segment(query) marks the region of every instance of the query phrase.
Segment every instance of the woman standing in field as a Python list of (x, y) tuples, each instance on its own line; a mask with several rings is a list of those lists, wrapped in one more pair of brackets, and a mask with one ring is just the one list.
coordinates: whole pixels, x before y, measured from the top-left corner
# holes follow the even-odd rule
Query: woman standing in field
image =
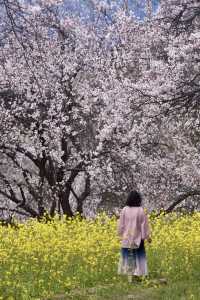
[(136, 191), (131, 191), (127, 199), (126, 206), (122, 209), (118, 225), (118, 233), (121, 239), (121, 255), (118, 268), (118, 274), (124, 274), (128, 275), (129, 282), (133, 282), (132, 281), (133, 276), (144, 276), (148, 274), (147, 267), (147, 263), (145, 250), (144, 243), (145, 240), (151, 241), (148, 220), (143, 208), (141, 206), (142, 199), (140, 194)]

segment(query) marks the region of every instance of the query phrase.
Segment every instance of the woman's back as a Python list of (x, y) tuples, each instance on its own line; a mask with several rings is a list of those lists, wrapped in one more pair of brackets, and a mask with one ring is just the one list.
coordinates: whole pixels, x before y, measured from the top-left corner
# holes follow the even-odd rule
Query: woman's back
[(127, 248), (138, 248), (141, 242), (141, 240), (148, 238), (149, 234), (149, 229), (147, 217), (144, 212), (144, 210), (141, 206), (137, 207), (135, 207), (125, 206), (122, 210), (121, 212), (119, 221), (118, 226), (118, 233), (121, 237), (122, 247)]
[(141, 205), (142, 200), (140, 194), (136, 191), (131, 191), (128, 196), (126, 203), (126, 206), (122, 209), (118, 225), (118, 233), (121, 239), (121, 253), (118, 268), (118, 274), (127, 274), (130, 283), (132, 280), (132, 275), (139, 276), (144, 276), (148, 274), (145, 247), (144, 240), (147, 239), (150, 243), (150, 235), (148, 223), (148, 219)]

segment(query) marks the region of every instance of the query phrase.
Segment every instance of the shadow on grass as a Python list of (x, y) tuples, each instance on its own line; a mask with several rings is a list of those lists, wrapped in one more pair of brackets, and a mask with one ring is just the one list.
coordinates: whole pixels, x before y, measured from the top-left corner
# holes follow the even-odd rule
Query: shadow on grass
[(131, 284), (124, 280), (118, 281), (114, 284), (100, 285), (94, 287), (88, 288), (77, 288), (65, 294), (56, 295), (47, 299), (42, 300), (127, 300), (131, 299), (140, 300), (192, 300), (200, 300), (200, 286), (198, 281), (194, 280), (177, 281), (170, 280), (169, 282), (164, 278), (161, 279), (154, 279), (146, 280), (142, 282), (134, 282)]
[(65, 294), (58, 294), (49, 298), (43, 300), (108, 300), (124, 300), (128, 299), (143, 300), (154, 300), (160, 298), (156, 298), (156, 293), (157, 288), (161, 285), (166, 285), (167, 283), (166, 279), (159, 280), (153, 279), (155, 280), (146, 280), (141, 282), (135, 281), (131, 284), (127, 282), (123, 281), (117, 282), (115, 284), (99, 285), (94, 287), (82, 289), (81, 288), (77, 288)]

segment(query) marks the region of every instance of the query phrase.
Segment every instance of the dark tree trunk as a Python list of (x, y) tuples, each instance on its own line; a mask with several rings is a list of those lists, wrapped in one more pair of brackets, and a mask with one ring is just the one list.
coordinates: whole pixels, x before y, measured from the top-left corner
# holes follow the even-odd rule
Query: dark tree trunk
[(67, 216), (69, 217), (73, 217), (73, 213), (70, 206), (69, 202), (70, 190), (65, 190), (67, 191), (61, 191), (59, 194), (59, 199), (62, 209), (63, 213)]
[(77, 211), (81, 216), (83, 213), (83, 202), (81, 201), (79, 201), (77, 205)]
[(70, 188), (72, 193), (75, 198), (77, 202), (77, 211), (81, 216), (83, 213), (83, 204), (85, 200), (90, 194), (90, 177), (88, 173), (85, 183), (85, 186), (84, 190), (80, 196), (78, 196), (72, 187)]
[(85, 183), (85, 187), (83, 192), (78, 199), (77, 204), (77, 209), (78, 213), (82, 215), (83, 211), (83, 204), (85, 200), (90, 194), (90, 177), (88, 173)]

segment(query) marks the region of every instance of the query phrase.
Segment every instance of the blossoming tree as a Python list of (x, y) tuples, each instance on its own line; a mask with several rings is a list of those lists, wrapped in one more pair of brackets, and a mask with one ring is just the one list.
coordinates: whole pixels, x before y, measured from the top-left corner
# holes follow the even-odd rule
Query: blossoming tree
[(98, 6), (95, 12), (99, 17), (95, 19), (99, 24), (83, 22), (80, 18), (67, 15), (63, 1), (35, 1), (33, 5), (20, 2), (3, 0), (2, 5), (0, 61), (1, 137), (1, 179), (2, 211), (9, 209), (28, 216), (39, 217), (47, 210), (52, 216), (56, 211), (72, 216), (75, 210), (82, 214), (84, 204), (90, 195), (93, 200), (96, 194), (101, 195), (105, 191), (119, 193), (125, 192), (134, 187), (139, 188), (146, 197), (146, 204), (152, 207), (162, 207), (170, 210), (189, 196), (199, 196), (198, 130), (199, 122), (198, 92), (199, 84), (199, 41), (198, 37), (199, 21), (199, 7), (197, 1), (168, 1), (161, 3), (160, 10), (155, 17), (149, 11), (142, 23), (127, 11), (127, 6), (120, 8), (113, 14), (112, 22), (108, 22), (107, 11)]

